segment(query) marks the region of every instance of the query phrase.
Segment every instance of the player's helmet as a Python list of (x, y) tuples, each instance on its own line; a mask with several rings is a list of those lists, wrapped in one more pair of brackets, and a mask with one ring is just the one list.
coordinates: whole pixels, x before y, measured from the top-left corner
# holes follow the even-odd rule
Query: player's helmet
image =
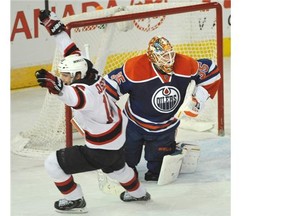
[(149, 60), (164, 72), (168, 74), (172, 72), (175, 58), (175, 53), (172, 46), (168, 40), (166, 38), (162, 37), (154, 36), (150, 41), (148, 47), (147, 53)]
[(74, 54), (76, 55), (70, 55), (61, 60), (58, 66), (58, 71), (61, 73), (70, 73), (71, 77), (74, 78), (77, 72), (81, 72), (81, 78), (84, 78), (88, 69), (88, 65), (86, 60), (81, 56)]

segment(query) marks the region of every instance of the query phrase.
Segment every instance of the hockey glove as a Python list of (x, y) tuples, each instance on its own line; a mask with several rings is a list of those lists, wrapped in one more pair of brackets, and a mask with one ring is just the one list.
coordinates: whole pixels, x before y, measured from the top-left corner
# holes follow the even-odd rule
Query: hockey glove
[(199, 102), (195, 97), (192, 97), (190, 103), (189, 102), (185, 110), (183, 110), (183, 112), (186, 116), (193, 117), (197, 117), (199, 113), (204, 107), (204, 103)]
[(185, 99), (183, 103), (179, 109), (176, 115), (176, 117), (181, 118), (182, 115), (185, 115), (189, 117), (197, 117), (202, 110), (204, 109), (205, 103), (208, 99), (210, 95), (207, 91), (206, 89), (201, 86), (197, 86), (194, 91), (194, 92), (191, 97), (185, 98)]
[(50, 35), (54, 35), (58, 34), (63, 31), (65, 31), (65, 25), (59, 20), (54, 12), (43, 10), (41, 10), (39, 14), (39, 18), (40, 22), (41, 25), (45, 26)]
[(44, 69), (41, 69), (37, 71), (36, 70), (35, 74), (37, 81), (41, 87), (49, 88), (48, 89), (49, 93), (55, 94), (59, 94), (63, 88), (63, 82), (60, 78), (55, 76)]
[(200, 112), (204, 109), (206, 101), (207, 101), (210, 96), (210, 95), (206, 89), (205, 88), (201, 86), (197, 86), (195, 89), (194, 93), (192, 95), (192, 105), (191, 110), (184, 111), (184, 113), (188, 116), (193, 117), (197, 117)]

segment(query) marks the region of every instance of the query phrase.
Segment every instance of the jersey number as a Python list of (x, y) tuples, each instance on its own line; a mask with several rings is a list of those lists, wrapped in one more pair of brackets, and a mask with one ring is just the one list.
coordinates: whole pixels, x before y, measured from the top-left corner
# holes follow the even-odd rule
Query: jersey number
[(200, 62), (199, 61), (199, 66), (198, 73), (200, 77), (201, 81), (202, 80), (206, 78), (206, 74), (207, 74), (209, 70), (209, 66), (205, 64), (203, 64)]
[[(109, 123), (113, 122), (113, 115), (111, 111), (107, 96), (104, 93), (103, 96), (103, 101), (105, 108), (107, 120), (107, 123)], [(96, 83), (96, 87), (98, 91), (99, 94), (103, 93), (103, 92), (105, 89), (105, 82), (102, 78), (99, 83)]]
[(107, 97), (104, 93), (103, 98), (103, 102), (105, 107), (107, 120), (107, 123), (112, 123), (113, 121), (112, 116), (113, 118), (113, 115), (110, 109), (110, 108)]

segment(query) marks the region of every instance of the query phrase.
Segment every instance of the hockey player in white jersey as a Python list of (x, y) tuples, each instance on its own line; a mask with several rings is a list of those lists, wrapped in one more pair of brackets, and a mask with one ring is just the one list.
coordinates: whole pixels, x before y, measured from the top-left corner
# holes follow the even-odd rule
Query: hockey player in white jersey
[(55, 94), (61, 101), (73, 109), (74, 118), (83, 130), (85, 135), (85, 145), (74, 146), (58, 150), (50, 155), (45, 161), (45, 169), (54, 182), (59, 191), (63, 194), (64, 198), (55, 202), (54, 206), (57, 211), (67, 213), (82, 213), (87, 212), (85, 200), (80, 185), (74, 181), (73, 174), (96, 170), (100, 169), (110, 177), (118, 181), (126, 191), (120, 194), (120, 199), (124, 201), (146, 201), (150, 199), (150, 195), (139, 181), (137, 176), (133, 170), (125, 163), (123, 147), (126, 137), (126, 132), (127, 118), (123, 115), (115, 103), (108, 99), (106, 92), (106, 87), (104, 79), (99, 75), (97, 70), (93, 68), (93, 64), (87, 59), (80, 55), (80, 51), (65, 31), (65, 27), (56, 16), (53, 12), (41, 11), (39, 17), (41, 24), (45, 26), (49, 33), (55, 37), (56, 43), (65, 58), (61, 61), (58, 68), (61, 77), (57, 77), (44, 69), (36, 71), (35, 76), (40, 86), (48, 89), (51, 94)]

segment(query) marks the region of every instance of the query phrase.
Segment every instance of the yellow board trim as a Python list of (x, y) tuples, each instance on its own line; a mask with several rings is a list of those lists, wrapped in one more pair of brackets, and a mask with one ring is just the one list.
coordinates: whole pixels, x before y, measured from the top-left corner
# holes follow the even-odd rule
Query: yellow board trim
[(226, 57), (231, 57), (231, 38), (224, 38), (223, 41), (223, 56)]
[[(11, 69), (11, 90), (12, 90), (31, 87), (36, 86), (38, 85), (35, 76), (35, 71), (40, 69), (43, 68), (47, 70), (51, 70), (52, 65), (50, 64), (46, 64), (44, 65), (39, 65), (21, 68), (19, 68)], [(231, 55), (231, 38), (224, 38), (223, 41), (223, 56), (226, 57), (230, 57)]]
[(36, 86), (38, 85), (37, 81), (35, 77), (35, 72), (40, 69), (43, 68), (43, 69), (50, 70), (51, 68), (51, 64), (47, 65), (40, 65), (28, 67), (21, 68), (11, 69), (11, 90)]

